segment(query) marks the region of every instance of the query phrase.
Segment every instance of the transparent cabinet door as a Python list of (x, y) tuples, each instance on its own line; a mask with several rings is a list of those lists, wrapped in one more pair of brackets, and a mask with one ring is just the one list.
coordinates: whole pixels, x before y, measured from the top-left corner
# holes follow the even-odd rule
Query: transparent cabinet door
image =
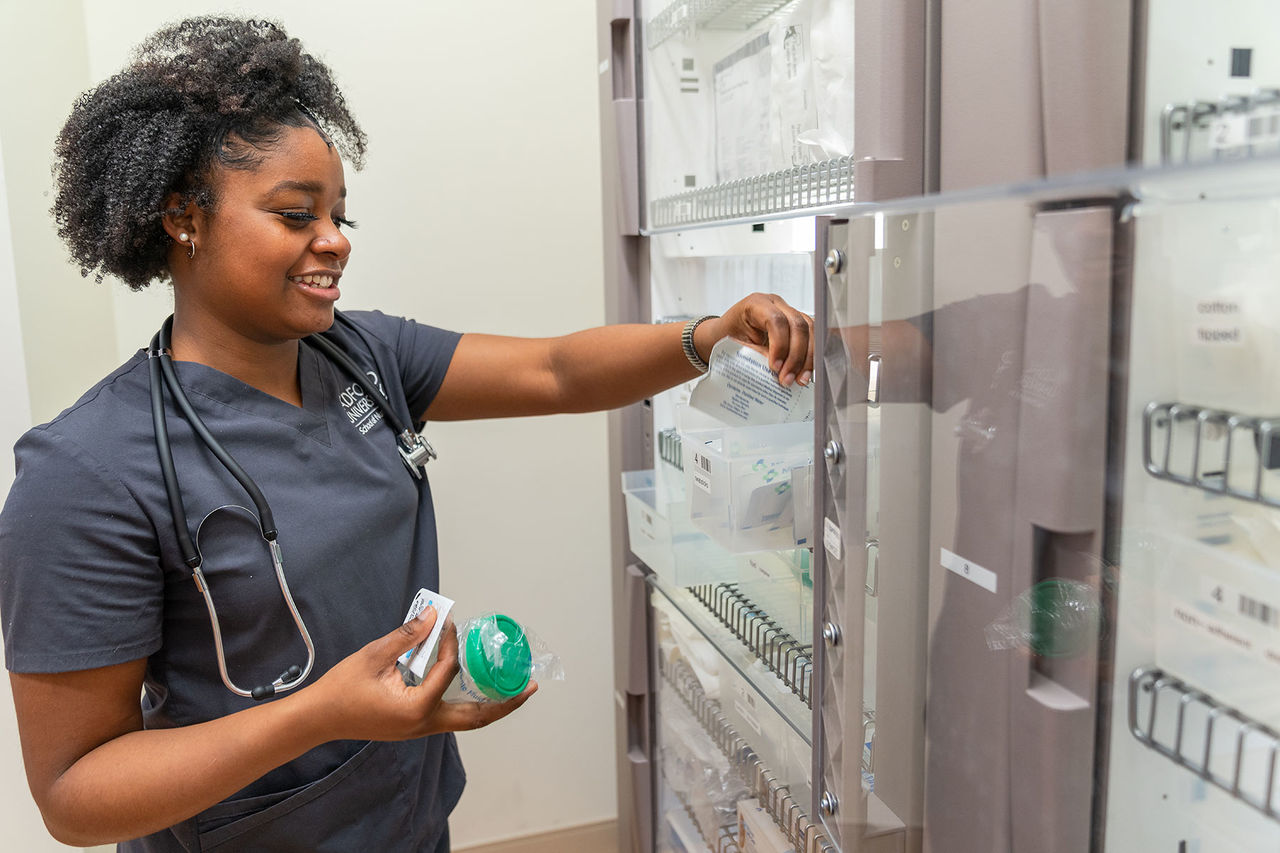
[[(812, 488), (813, 451), (812, 390), (796, 389), (791, 421), (753, 424), (743, 411), (758, 394), (775, 404), (786, 395), (760, 363), (730, 375), (713, 354), (710, 374), (647, 400), (652, 464), (623, 474), (630, 551), (648, 568), (658, 645), (655, 669), (659, 780), (656, 828), (660, 849), (732, 849), (754, 820), (761, 835), (780, 833), (797, 849), (824, 851), (830, 846), (810, 817), (813, 665)], [(753, 291), (776, 292), (803, 311), (812, 311), (814, 219), (794, 219), (659, 233), (646, 241), (652, 321), (679, 322), (721, 309)], [(718, 403), (708, 403), (698, 396), (709, 388)]]
[(927, 311), (929, 284), (927, 217), (873, 214), (829, 223), (824, 242), (825, 297), (820, 308), (822, 463), (818, 468), (822, 547), (816, 547), (822, 640), (814, 757), (823, 788), (816, 794), (825, 825), (844, 851), (917, 849), (922, 795), (924, 610), (919, 604), (926, 600), (927, 566), (923, 545), (927, 505), (928, 437), (923, 338), (901, 328)]
[(1099, 621), (1096, 608), (1105, 580), (1107, 447), (1116, 203), (1105, 198), (1043, 199), (1013, 195), (938, 207), (933, 216), (934, 303), (929, 314), (932, 424), (929, 629), (927, 680), (925, 847), (971, 853), (998, 851), (1085, 851), (1091, 843), (1098, 702)]
[[(666, 585), (681, 589), (709, 587), (709, 599), (728, 584), (741, 597), (755, 602), (807, 648), (811, 635), (812, 587), (809, 547), (812, 539), (809, 479), (813, 458), (813, 425), (802, 418), (811, 407), (812, 390), (778, 388), (762, 362), (745, 363), (754, 353), (742, 352), (734, 363), (745, 370), (738, 379), (722, 373), (720, 355), (713, 355), (713, 373), (655, 395), (648, 402), (653, 461), (648, 472), (630, 472), (624, 482), (632, 550)], [(812, 218), (665, 233), (650, 238), (648, 260), (652, 322), (675, 323), (723, 310), (753, 291), (777, 293), (801, 311), (811, 312), (814, 223)], [(792, 405), (791, 421), (754, 424), (749, 411), (756, 396), (769, 396), (769, 405)]]
[(722, 220), (755, 220), (801, 210), (839, 206), (857, 199), (868, 200), (921, 191), (925, 36), (923, 0), (888, 3), (866, 0), (643, 0), (638, 5), (642, 36), (637, 46), (643, 71), (643, 165), (645, 205), (643, 227), (650, 232)]
[(1142, 199), (1130, 209), (1132, 295), (1127, 383), (1123, 529), (1119, 538), (1112, 719), (1105, 833), (1107, 850), (1247, 851), (1280, 849), (1280, 552), (1280, 352), (1275, 276), (1280, 256), (1280, 170), (1271, 162), (1217, 175), (1212, 172), (1139, 184)]
[[(826, 296), (822, 309), (824, 461), (821, 471), (823, 541), (816, 592), (825, 642), (819, 657), (816, 747), (824, 818), (844, 850), (1015, 852), (1088, 850), (1091, 827), (1097, 666), (1097, 603), (1104, 538), (1106, 418), (1114, 204), (1093, 199), (1048, 202), (1011, 195), (835, 219), (826, 234)], [(1068, 632), (1060, 619), (1077, 612), (1083, 620)]]
[(659, 587), (652, 594), (654, 621), (658, 809), (656, 835), (658, 851), (726, 853), (797, 850), (828, 853), (833, 850), (819, 828), (808, 819), (805, 804), (811, 799), (811, 768), (807, 716), (791, 716), (778, 698), (787, 688), (753, 680), (722, 636), (726, 626), (716, 626), (700, 616), (695, 605)]

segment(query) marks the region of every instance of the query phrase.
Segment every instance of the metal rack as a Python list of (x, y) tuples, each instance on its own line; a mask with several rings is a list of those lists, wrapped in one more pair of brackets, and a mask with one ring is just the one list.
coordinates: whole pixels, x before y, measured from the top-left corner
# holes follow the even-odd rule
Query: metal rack
[(1201, 100), (1184, 103), (1169, 103), (1162, 109), (1160, 132), (1160, 156), (1163, 163), (1185, 163), (1206, 157), (1249, 156), (1280, 151), (1280, 88), (1266, 88), (1245, 96), (1233, 96), (1214, 101)]
[(684, 471), (683, 460), (682, 441), (679, 431), (673, 426), (660, 431), (658, 435), (659, 457), (662, 461), (672, 466), (680, 471)]
[[(1280, 420), (1246, 415), (1181, 403), (1153, 402), (1146, 407), (1143, 417), (1143, 465), (1151, 476), (1217, 494), (1221, 494), (1280, 508), (1280, 495), (1266, 494), (1263, 474), (1280, 467)], [(1241, 460), (1244, 440), (1251, 442), (1253, 453), (1246, 460), (1246, 477), (1232, 471), (1233, 463)], [(1189, 432), (1190, 443), (1184, 452), (1179, 444), (1178, 435)], [(1184, 470), (1174, 470), (1182, 458), (1189, 453)]]
[(726, 721), (717, 702), (708, 698), (693, 671), (682, 661), (669, 662), (659, 655), (659, 672), (692, 713), (712, 740), (746, 781), (751, 792), (799, 853), (838, 853), (818, 825), (810, 821), (802, 806), (793, 799), (787, 786), (779, 782), (762, 762), (754, 750)]
[(788, 5), (793, 0), (674, 0), (661, 12), (647, 22), (645, 30), (647, 47), (651, 50), (676, 34), (693, 32), (699, 29), (732, 30), (748, 30)]
[[(1141, 666), (1129, 676), (1128, 719), (1131, 733), (1141, 743), (1271, 818), (1278, 820), (1274, 796), (1277, 756), (1280, 751), (1280, 735), (1270, 728), (1223, 704), (1157, 668)], [(1229, 728), (1226, 737), (1233, 737), (1229, 776), (1214, 770), (1214, 745), (1222, 742), (1222, 728)], [(1197, 708), (1196, 716), (1203, 719), (1203, 741), (1200, 750), (1193, 750), (1187, 739), (1189, 727), (1201, 732), (1198, 722), (1187, 725), (1190, 708)], [(1170, 744), (1157, 735), (1157, 727), (1168, 729), (1168, 716), (1177, 713)], [(1267, 755), (1265, 762), (1248, 761), (1248, 753), (1262, 749)], [(1139, 714), (1139, 705), (1149, 700), (1145, 715)], [(1170, 697), (1164, 705), (1165, 717), (1161, 718), (1162, 696)]]
[(715, 832), (714, 844), (707, 838), (706, 831), (699, 823), (695, 811), (681, 792), (673, 790), (674, 795), (689, 818), (690, 822), (702, 837), (702, 840), (713, 853), (740, 853), (740, 846), (731, 826), (719, 826)]
[(802, 643), (788, 633), (767, 613), (752, 602), (740, 589), (738, 584), (717, 584), (690, 587), (689, 591), (727, 628), (748, 648), (796, 695), (811, 709), (812, 645)]
[(854, 157), (848, 156), (818, 163), (796, 166), (785, 170), (714, 185), (654, 200), (650, 205), (650, 231), (700, 224), (775, 215), (831, 206), (847, 205), (854, 201)]
[[(669, 779), (666, 789), (680, 806), (682, 817), (686, 818), (686, 827), (677, 826), (675, 821), (667, 820), (684, 850), (685, 841), (693, 841), (686, 830), (693, 831), (709, 853), (741, 853), (737, 837), (735, 822), (719, 815), (719, 811), (725, 804), (716, 802), (708, 803), (711, 808), (698, 808), (694, 802), (695, 792), (683, 785)], [(680, 711), (689, 716), (689, 720), (704, 738), (711, 738), (684, 702), (680, 702)], [(731, 777), (738, 785), (736, 790), (746, 790), (746, 784), (738, 767), (730, 766)], [(667, 762), (663, 759), (663, 777), (668, 775)]]

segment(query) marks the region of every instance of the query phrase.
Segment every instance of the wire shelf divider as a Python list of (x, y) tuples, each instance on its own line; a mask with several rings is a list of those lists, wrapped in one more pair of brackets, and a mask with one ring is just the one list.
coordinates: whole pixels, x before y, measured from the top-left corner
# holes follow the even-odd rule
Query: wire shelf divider
[(1280, 88), (1261, 88), (1251, 94), (1227, 96), (1218, 100), (1202, 100), (1167, 103), (1162, 110), (1160, 124), (1160, 159), (1163, 164), (1185, 163), (1207, 159), (1217, 160), (1272, 155), (1280, 151)]
[(679, 34), (691, 35), (699, 29), (730, 30), (749, 30), (790, 4), (794, 0), (675, 0), (645, 24), (645, 38), (648, 49), (652, 50), (670, 38)]
[(650, 229), (667, 229), (723, 221), (749, 219), (754, 216), (772, 216), (811, 209), (851, 204), (854, 200), (854, 156), (850, 156), (796, 166), (779, 171), (717, 184), (653, 200), (650, 205)]
[(764, 764), (751, 746), (727, 721), (721, 712), (719, 702), (708, 698), (692, 669), (681, 660), (669, 664), (663, 656), (659, 656), (659, 671), (661, 676), (673, 689), (737, 772), (747, 781), (749, 789), (798, 853), (838, 853), (819, 825), (810, 820), (804, 808), (794, 800), (787, 785), (782, 784)]
[[(1280, 753), (1280, 735), (1271, 728), (1222, 703), (1156, 667), (1139, 667), (1130, 674), (1128, 685), (1128, 722), (1131, 733), (1142, 744), (1274, 820), (1280, 821), (1275, 802), (1275, 785), (1277, 758)], [(1223, 728), (1229, 728), (1226, 737), (1234, 737), (1234, 745), (1229, 747), (1231, 756), (1229, 777), (1213, 769), (1215, 737), (1221, 735)], [(1192, 750), (1188, 743), (1188, 709), (1198, 707), (1204, 718), (1203, 740), (1200, 750)], [(1156, 730), (1161, 720), (1163, 696), (1169, 696), (1162, 713), (1176, 714), (1171, 744), (1157, 736)], [(1261, 770), (1246, 758), (1251, 741), (1254, 749), (1264, 748), (1267, 756)], [(1150, 696), (1145, 715), (1138, 712), (1143, 695)]]
[[(1264, 473), (1280, 467), (1280, 418), (1254, 417), (1224, 410), (1174, 402), (1152, 402), (1146, 406), (1143, 416), (1143, 461), (1145, 470), (1155, 478), (1272, 507), (1280, 507), (1280, 495), (1267, 493)], [(1186, 432), (1186, 425), (1191, 425), (1189, 462), (1180, 470), (1175, 470), (1175, 450), (1179, 448), (1179, 435)], [(1245, 438), (1251, 443), (1257, 462), (1247, 461), (1246, 477), (1232, 471), (1232, 464), (1244, 450)]]
[(804, 644), (787, 632), (766, 612), (741, 591), (737, 583), (690, 586), (688, 591), (700, 602), (779, 679), (811, 709), (812, 705), (812, 644)]

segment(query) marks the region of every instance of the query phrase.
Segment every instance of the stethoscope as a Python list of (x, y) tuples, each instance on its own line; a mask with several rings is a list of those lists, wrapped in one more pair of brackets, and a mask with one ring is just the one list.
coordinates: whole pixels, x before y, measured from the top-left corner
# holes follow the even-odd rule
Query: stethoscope
[[(219, 672), (224, 685), (235, 695), (261, 700), (296, 687), (306, 680), (315, 663), (315, 647), (286, 581), (278, 533), (270, 507), (258, 486), (212, 435), (191, 405), (181, 386), (172, 363), (169, 341), (173, 318), (169, 316), (153, 338), (147, 352), (152, 415), (157, 452), (175, 532), (184, 563), (193, 571), (193, 578), (205, 601), (212, 627)], [(280, 589), (307, 650), (308, 659), (304, 668), (293, 664), (271, 683), (246, 690), (236, 685), (229, 677), (218, 614), (202, 569), (203, 559), (186, 525), (186, 515), (169, 439), (164, 403), (164, 388), (169, 391), (184, 417), (199, 438), (246, 491), (257, 510), (256, 518), (263, 538), (267, 544)], [(342, 349), (324, 337), (313, 335), (304, 339), (322, 352), (361, 387), (367, 398), (373, 401), (396, 433), (397, 448), (410, 473), (418, 480), (425, 476), (425, 464), (437, 454), (421, 435), (407, 425), (395, 414), (380, 388), (371, 388), (363, 371)], [(349, 322), (335, 312), (337, 321)]]

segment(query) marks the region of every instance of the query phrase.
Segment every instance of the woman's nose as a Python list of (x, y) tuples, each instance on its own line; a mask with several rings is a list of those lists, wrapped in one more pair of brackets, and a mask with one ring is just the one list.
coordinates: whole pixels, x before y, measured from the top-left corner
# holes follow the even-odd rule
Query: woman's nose
[(351, 250), (351, 245), (349, 240), (336, 224), (330, 223), (327, 227), (322, 226), (312, 243), (312, 250), (318, 254), (332, 254), (340, 260), (346, 260)]

